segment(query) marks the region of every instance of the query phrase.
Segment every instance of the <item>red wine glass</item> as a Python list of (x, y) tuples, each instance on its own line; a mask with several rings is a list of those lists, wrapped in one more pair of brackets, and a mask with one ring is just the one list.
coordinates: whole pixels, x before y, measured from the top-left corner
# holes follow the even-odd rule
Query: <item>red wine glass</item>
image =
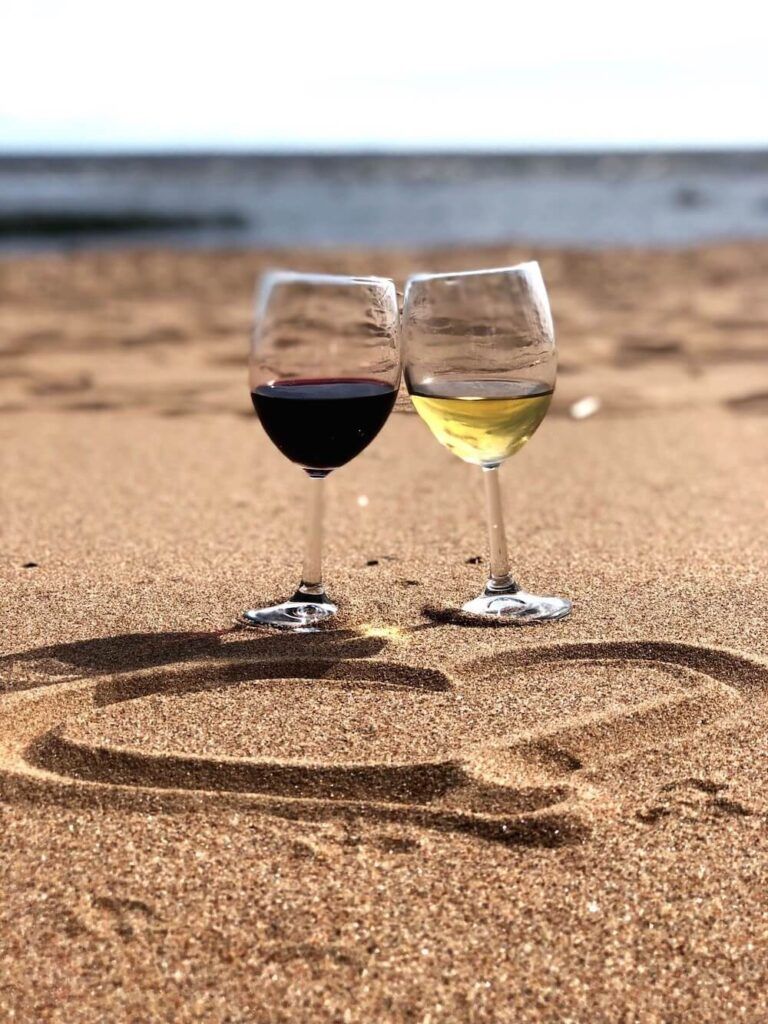
[(324, 481), (332, 471), (354, 459), (378, 435), (394, 406), (401, 375), (397, 294), (393, 282), (386, 278), (327, 275), (277, 271), (267, 274), (261, 282), (249, 367), (250, 387), (254, 408), (268, 437), (287, 458), (305, 470), (308, 480), (306, 543), (301, 583), (292, 598), (279, 604), (243, 612), (244, 624), (303, 630), (315, 629), (337, 613), (337, 607), (326, 595), (322, 577), (321, 562)]

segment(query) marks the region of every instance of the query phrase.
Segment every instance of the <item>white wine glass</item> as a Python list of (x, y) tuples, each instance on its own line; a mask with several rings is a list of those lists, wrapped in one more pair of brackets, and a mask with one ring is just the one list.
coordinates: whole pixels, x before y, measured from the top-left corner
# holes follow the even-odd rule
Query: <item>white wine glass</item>
[(326, 596), (321, 567), (323, 505), (326, 478), (334, 470), (354, 459), (379, 434), (395, 403), (401, 376), (398, 303), (394, 284), (390, 279), (273, 271), (262, 279), (257, 302), (257, 316), (249, 363), (250, 390), (254, 408), (268, 437), (288, 459), (302, 468), (308, 476), (306, 540), (301, 584), (289, 601), (243, 612), (244, 624), (312, 631), (337, 613), (337, 606)]
[(482, 468), (485, 482), (490, 550), (490, 576), (481, 595), (461, 606), (465, 614), (518, 624), (560, 619), (570, 614), (571, 602), (565, 598), (533, 595), (522, 589), (511, 574), (503, 518), (498, 468), (530, 439), (548, 411), (555, 384), (557, 361), (553, 324), (545, 285), (537, 262), (528, 262), (515, 266), (488, 270), (411, 276), (406, 285), (402, 323), (405, 379), (414, 407), (439, 442), (461, 459)]

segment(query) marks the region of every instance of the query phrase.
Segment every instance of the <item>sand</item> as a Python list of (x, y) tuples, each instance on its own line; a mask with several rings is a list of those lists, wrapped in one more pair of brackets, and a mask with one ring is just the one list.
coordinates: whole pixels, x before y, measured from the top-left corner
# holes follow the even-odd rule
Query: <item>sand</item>
[[(27, 1022), (589, 1022), (765, 1021), (768, 963), (768, 595), (767, 576), (768, 245), (729, 245), (689, 251), (577, 253), (510, 250), (415, 253), (134, 253), (45, 257), (0, 262), (0, 420), (2, 621), (0, 687), (0, 1019)], [(288, 595), (299, 576), (303, 479), (267, 442), (250, 409), (243, 367), (254, 277), (269, 264), (406, 276), (409, 270), (499, 265), (533, 255), (543, 262), (559, 331), (561, 373), (554, 409), (532, 443), (504, 468), (505, 505), (514, 570), (527, 589), (572, 597), (574, 614), (565, 622), (523, 629), (468, 626), (448, 610), (479, 591), (487, 565), (479, 474), (440, 449), (416, 416), (397, 411), (370, 449), (329, 481), (326, 578), (343, 612), (332, 632), (297, 637), (233, 628), (239, 610)], [(572, 419), (571, 404), (592, 395), (602, 402), (594, 416)]]

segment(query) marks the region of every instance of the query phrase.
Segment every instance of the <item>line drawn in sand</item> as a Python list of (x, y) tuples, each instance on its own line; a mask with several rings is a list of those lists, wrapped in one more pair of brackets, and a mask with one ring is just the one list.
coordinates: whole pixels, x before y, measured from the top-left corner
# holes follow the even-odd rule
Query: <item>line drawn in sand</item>
[[(46, 800), (79, 805), (114, 806), (151, 812), (249, 810), (298, 820), (365, 819), (460, 833), (513, 846), (556, 847), (581, 842), (590, 835), (590, 807), (596, 793), (589, 771), (613, 758), (623, 757), (649, 745), (671, 742), (738, 708), (751, 690), (768, 688), (768, 664), (729, 650), (674, 643), (650, 642), (560, 644), (508, 651), (454, 665), (451, 672), (378, 659), (354, 642), (345, 658), (343, 642), (332, 657), (251, 656), (265, 649), (245, 642), (226, 658), (218, 657), (215, 645), (204, 643), (205, 661), (183, 661), (66, 680), (0, 695), (0, 796), (5, 799)], [(385, 708), (384, 701), (418, 701), (413, 729), (420, 729), (419, 715), (450, 715), (463, 683), (492, 672), (518, 684), (526, 669), (567, 664), (616, 666), (651, 665), (674, 676), (675, 691), (625, 707), (547, 724), (525, 732), (508, 723), (494, 738), (463, 742), (434, 758), (358, 758), (347, 763), (317, 757), (240, 757), (130, 748), (78, 738), (78, 727), (105, 709), (130, 708), (133, 701), (161, 697), (185, 698), (245, 685), (250, 696), (267, 687), (269, 701), (284, 701), (287, 714), (297, 687), (322, 688), (323, 699), (364, 700)]]

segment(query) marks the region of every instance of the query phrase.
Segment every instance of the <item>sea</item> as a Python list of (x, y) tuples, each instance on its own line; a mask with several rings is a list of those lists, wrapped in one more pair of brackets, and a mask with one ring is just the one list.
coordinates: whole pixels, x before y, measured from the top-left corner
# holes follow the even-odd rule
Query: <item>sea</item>
[(582, 247), (620, 246), (675, 246), (717, 240), (768, 238), (768, 149), (750, 151), (430, 154), (176, 154), (0, 156), (0, 254), (140, 246), (243, 248), (295, 246), (427, 246), (520, 243)]

